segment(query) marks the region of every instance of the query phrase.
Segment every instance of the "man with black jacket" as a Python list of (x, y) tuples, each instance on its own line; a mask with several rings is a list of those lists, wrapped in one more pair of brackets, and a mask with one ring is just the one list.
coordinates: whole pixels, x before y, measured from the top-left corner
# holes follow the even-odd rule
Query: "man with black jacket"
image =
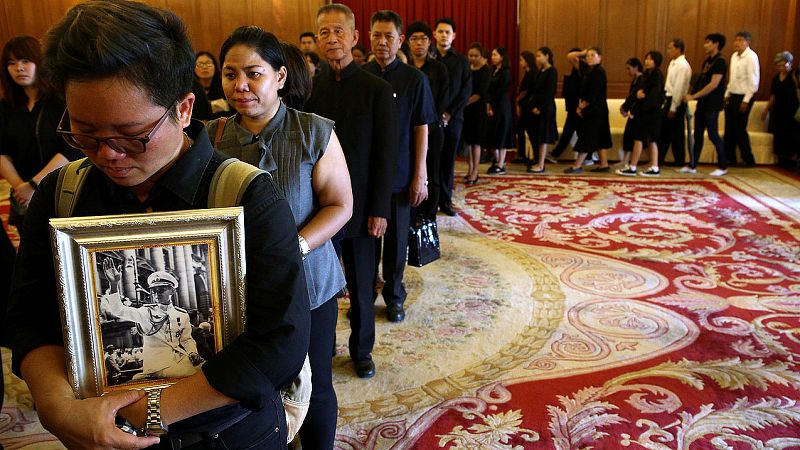
[(440, 18), (436, 20), (435, 37), (437, 43), (436, 47), (435, 58), (444, 64), (447, 68), (450, 79), (450, 99), (444, 113), (442, 115), (442, 121), (444, 128), (444, 141), (440, 166), (440, 174), (442, 187), (440, 191), (439, 206), (441, 211), (450, 216), (455, 216), (452, 204), (454, 169), (456, 155), (460, 140), (463, 123), (463, 112), (472, 90), (471, 79), (471, 73), (467, 58), (453, 49), (452, 44), (455, 38), (456, 26), (453, 20), (449, 18)]

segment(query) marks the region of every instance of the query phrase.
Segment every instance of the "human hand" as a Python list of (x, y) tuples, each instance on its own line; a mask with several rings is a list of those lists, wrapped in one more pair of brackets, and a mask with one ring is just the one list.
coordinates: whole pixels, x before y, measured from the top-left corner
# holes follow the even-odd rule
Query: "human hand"
[[(138, 437), (120, 430), (115, 423), (115, 418), (122, 408), (135, 403), (144, 397), (144, 391), (135, 390), (120, 392), (112, 392), (103, 396), (81, 400), (72, 398), (64, 398), (56, 404), (51, 404), (38, 410), (43, 425), (59, 439), (68, 449), (136, 449), (145, 448), (159, 443), (159, 437)], [(144, 417), (144, 409), (138, 423), (126, 417), (133, 425), (143, 425)]]
[(637, 99), (642, 99), (646, 97), (645, 93), (643, 89), (639, 89), (636, 94)]
[(368, 216), (368, 233), (372, 236), (378, 238), (383, 237), (386, 231), (387, 225), (387, 219), (382, 217)]
[(14, 196), (17, 202), (21, 205), (27, 207), (32, 197), (35, 190), (31, 184), (27, 182), (23, 182), (14, 187)]
[(191, 353), (188, 355), (190, 362), (191, 362), (193, 366), (197, 366), (205, 362), (205, 359), (201, 357), (196, 353)]
[(493, 110), (491, 106), (487, 104), (487, 116), (489, 117), (493, 117)]
[(428, 184), (424, 177), (415, 177), (409, 190), (409, 202), (412, 207), (416, 207), (420, 205), (428, 196), (428, 190), (427, 186)]
[(675, 112), (670, 110), (669, 112), (668, 110), (667, 116), (669, 119), (673, 119), (674, 118), (676, 113)]
[(579, 106), (576, 110), (576, 114), (580, 117), (582, 118), (583, 116), (582, 110), (584, 109)]
[(689, 102), (695, 99), (693, 95), (689, 94), (688, 94), (683, 97), (683, 101), (688, 103)]
[(739, 111), (743, 113), (746, 112), (749, 105), (749, 104), (745, 102), (741, 102), (739, 106)]
[(532, 110), (532, 113), (535, 115), (540, 115), (541, 111), (537, 108), (535, 106)]
[(110, 285), (110, 293), (114, 293), (119, 292), (119, 285), (121, 281), (121, 272), (118, 267), (115, 266), (112, 258), (107, 257), (104, 258), (102, 263), (103, 267), (103, 273), (108, 281)]

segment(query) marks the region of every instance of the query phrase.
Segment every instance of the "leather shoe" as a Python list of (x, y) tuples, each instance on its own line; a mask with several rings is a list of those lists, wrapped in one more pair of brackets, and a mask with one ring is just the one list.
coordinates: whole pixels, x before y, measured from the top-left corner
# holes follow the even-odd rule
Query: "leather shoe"
[(388, 307), (386, 311), (386, 316), (388, 321), (395, 323), (402, 322), (405, 317), (405, 312), (403, 306), (399, 306), (395, 307)]
[(451, 206), (440, 206), (440, 211), (446, 215), (452, 217), (456, 216), (456, 212), (453, 210)]
[(374, 363), (371, 359), (366, 359), (359, 361), (354, 361), (354, 365), (356, 373), (359, 378), (366, 379), (371, 378), (375, 375), (376, 369)]

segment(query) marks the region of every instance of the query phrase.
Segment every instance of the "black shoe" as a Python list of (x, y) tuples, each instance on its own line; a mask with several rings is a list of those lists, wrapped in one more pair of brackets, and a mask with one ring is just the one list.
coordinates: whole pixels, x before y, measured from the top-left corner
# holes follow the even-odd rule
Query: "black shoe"
[(403, 321), (405, 317), (405, 313), (404, 309), (402, 305), (398, 306), (393, 306), (387, 307), (386, 312), (386, 317), (388, 321), (394, 323), (398, 323)]
[(610, 167), (608, 166), (604, 167), (599, 167), (593, 168), (589, 170), (590, 172), (599, 173), (610, 173)]
[(499, 169), (499, 167), (495, 164), (493, 163), (487, 170), (486, 174), (496, 174)]
[(755, 163), (747, 162), (741, 162), (737, 164), (737, 167), (742, 168), (750, 168), (755, 167)]
[(354, 366), (356, 373), (357, 377), (364, 379), (371, 378), (376, 374), (376, 369), (374, 363), (371, 359), (365, 359), (360, 361), (354, 361)]
[(439, 210), (444, 214), (448, 216), (452, 217), (456, 216), (456, 212), (453, 210), (451, 206), (447, 205), (445, 206), (440, 206)]

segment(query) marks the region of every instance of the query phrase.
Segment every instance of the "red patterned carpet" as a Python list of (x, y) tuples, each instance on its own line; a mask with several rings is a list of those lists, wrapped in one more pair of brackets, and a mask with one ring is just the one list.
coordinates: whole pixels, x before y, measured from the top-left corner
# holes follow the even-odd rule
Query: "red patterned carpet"
[[(659, 179), (506, 175), (458, 191), (459, 218), (440, 217), (443, 259), (422, 269), (408, 269), (408, 317), (402, 324), (391, 324), (382, 319), (382, 302), (378, 302), (375, 379), (361, 380), (354, 377), (345, 346), (349, 332), (342, 303), (333, 371), (341, 410), (336, 448), (345, 449), (718, 449), (800, 449), (800, 182), (770, 169), (759, 169), (721, 179), (663, 176)], [(34, 442), (43, 436), (18, 381), (8, 394), (0, 421), (0, 442), (8, 448), (48, 448)]]

